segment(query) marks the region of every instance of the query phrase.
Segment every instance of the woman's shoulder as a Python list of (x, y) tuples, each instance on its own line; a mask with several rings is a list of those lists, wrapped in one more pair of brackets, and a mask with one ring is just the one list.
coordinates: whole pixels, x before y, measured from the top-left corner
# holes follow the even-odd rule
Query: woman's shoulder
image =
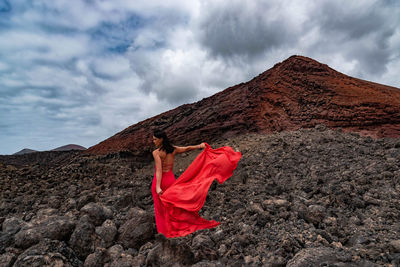
[[(163, 149), (162, 151), (159, 147), (158, 149), (153, 150), (152, 154), (154, 155), (165, 156), (167, 154)], [(177, 151), (177, 147), (178, 148), (180, 147), (174, 146), (173, 145), (174, 151), (169, 154), (171, 154), (175, 155)]]

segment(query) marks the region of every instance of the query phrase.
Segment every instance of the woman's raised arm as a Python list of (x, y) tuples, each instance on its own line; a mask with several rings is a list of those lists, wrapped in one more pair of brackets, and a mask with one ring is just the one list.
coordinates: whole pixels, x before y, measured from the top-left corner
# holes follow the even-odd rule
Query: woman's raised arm
[(181, 147), (179, 146), (174, 146), (176, 153), (178, 154), (190, 151), (192, 150), (205, 148), (205, 144), (204, 143), (200, 143), (202, 144), (197, 145)]

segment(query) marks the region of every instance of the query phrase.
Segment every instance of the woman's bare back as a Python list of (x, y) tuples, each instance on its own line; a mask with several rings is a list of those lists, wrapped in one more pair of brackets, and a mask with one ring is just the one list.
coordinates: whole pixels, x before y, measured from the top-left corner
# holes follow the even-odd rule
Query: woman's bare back
[(167, 172), (173, 169), (174, 162), (175, 150), (171, 153), (168, 153), (167, 155), (166, 151), (158, 149), (157, 150), (158, 152), (162, 162), (162, 172)]
[(185, 152), (200, 148), (205, 148), (204, 142), (199, 145), (193, 146), (182, 146), (184, 147), (176, 146), (174, 144), (174, 152), (170, 153), (167, 154), (165, 150), (162, 150), (159, 148), (154, 151), (158, 154), (161, 160), (162, 164), (162, 172), (167, 172), (173, 169), (174, 163), (174, 158), (176, 154), (184, 153)]

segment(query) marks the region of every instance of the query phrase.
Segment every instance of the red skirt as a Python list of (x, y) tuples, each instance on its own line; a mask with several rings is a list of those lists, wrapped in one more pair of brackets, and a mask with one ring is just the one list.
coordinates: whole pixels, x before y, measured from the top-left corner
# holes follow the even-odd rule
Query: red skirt
[(199, 216), (198, 212), (203, 206), (210, 186), (215, 178), (221, 184), (231, 176), (241, 157), (241, 152), (236, 152), (229, 146), (213, 149), (206, 143), (206, 147), (195, 159), (177, 180), (172, 171), (162, 173), (161, 188), (164, 192), (161, 196), (156, 193), (156, 172), (154, 175), (152, 186), (152, 192), (154, 204), (156, 225), (158, 232), (164, 234), (167, 238), (184, 236), (198, 230), (210, 228), (217, 226), (221, 223), (214, 220), (207, 220)]

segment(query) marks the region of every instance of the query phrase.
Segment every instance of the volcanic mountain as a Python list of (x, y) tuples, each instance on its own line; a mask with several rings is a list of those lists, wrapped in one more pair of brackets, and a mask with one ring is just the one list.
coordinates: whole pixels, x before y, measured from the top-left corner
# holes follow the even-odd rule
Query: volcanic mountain
[(19, 155), (31, 153), (38, 152), (37, 150), (27, 149), (29, 148), (25, 148), (13, 154), (14, 155)]
[(400, 89), (351, 77), (337, 71), (310, 58), (295, 55), (278, 64), (249, 81), (228, 88), (218, 93), (194, 103), (182, 105), (176, 108), (140, 122), (129, 127), (111, 137), (88, 149), (83, 153), (98, 154), (119, 153), (123, 151), (131, 153), (138, 157), (149, 156), (149, 150), (154, 149), (151, 138), (153, 129), (157, 128), (165, 130), (171, 140), (177, 144), (187, 145), (202, 142), (210, 142), (220, 138), (224, 138), (251, 132), (267, 133), (313, 127), (318, 124), (323, 124), (330, 128), (340, 128), (344, 131), (351, 131), (377, 138), (384, 137), (400, 137)]
[(70, 144), (62, 146), (52, 149), (51, 151), (62, 151), (79, 150), (86, 150), (86, 148), (82, 146), (74, 144)]

